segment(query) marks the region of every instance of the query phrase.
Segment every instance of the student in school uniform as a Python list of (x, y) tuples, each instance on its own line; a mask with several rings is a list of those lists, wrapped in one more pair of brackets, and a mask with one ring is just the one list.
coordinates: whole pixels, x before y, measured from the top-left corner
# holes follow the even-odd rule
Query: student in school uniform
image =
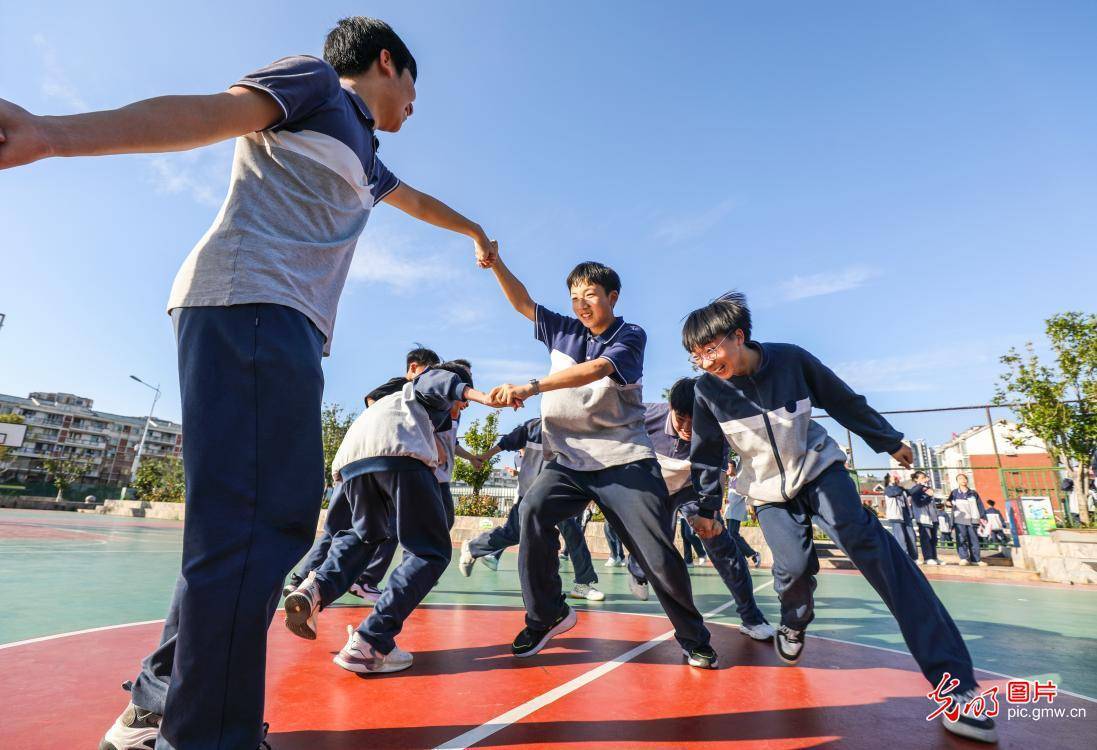
[[(498, 569), (498, 554), (520, 542), (520, 507), (524, 496), (545, 465), (541, 434), (541, 418), (534, 418), (525, 422), (500, 439), (491, 449), (479, 458), (485, 462), (502, 451), (521, 451), (521, 462), (518, 474), (518, 496), (511, 508), (504, 524), (463, 543), (458, 564), (461, 574), (469, 577), (476, 561), (480, 560), (492, 570)], [(558, 526), (574, 568), (574, 586), (567, 596), (592, 601), (604, 601), (604, 593), (594, 586), (599, 581), (579, 522), (572, 517), (561, 522)]]
[(952, 696), (961, 707), (956, 719), (943, 718), (943, 726), (950, 732), (981, 741), (996, 742), (995, 721), (980, 714), (972, 704), (977, 688), (971, 658), (956, 625), (920, 570), (866, 507), (845, 468), (846, 454), (811, 415), (819, 407), (875, 450), (891, 454), (902, 466), (910, 467), (914, 455), (899, 433), (834, 373), (806, 350), (791, 344), (758, 343), (751, 339), (751, 315), (744, 296), (732, 292), (689, 314), (683, 327), (683, 346), (705, 373), (697, 380), (691, 459), (701, 501), (695, 529), (703, 539), (722, 531), (714, 517), (720, 506), (725, 440), (742, 460), (735, 488), (751, 499), (773, 557), (774, 582), (781, 604), (781, 624), (774, 642), (778, 658), (793, 665), (803, 656), (806, 629), (814, 617), (815, 576), (820, 568), (811, 535), (814, 523), (841, 548), (893, 613), (910, 651), (930, 684), (937, 687), (946, 672), (959, 682)]
[(959, 564), (963, 566), (970, 565), (987, 566), (986, 562), (982, 561), (978, 528), (986, 515), (985, 508), (978, 493), (969, 487), (968, 477), (961, 473), (957, 478), (957, 488), (950, 493), (949, 499), (952, 504), (958, 553), (961, 559)]
[(213, 223), (180, 266), (167, 304), (177, 343), (187, 493), (181, 569), (158, 645), (128, 687), (128, 704), (101, 742), (115, 749), (255, 748), (262, 742), (267, 634), (286, 575), (313, 543), (323, 492), (323, 462), (320, 417), (323, 388), (321, 361), (331, 347), (337, 307), (356, 245), (373, 209), (385, 202), (418, 219), (472, 239), (480, 267), (488, 267), (496, 250), (481, 226), (398, 179), (378, 157), (377, 131), (398, 132), (412, 114), (418, 65), (405, 44), (384, 21), (359, 16), (340, 20), (324, 41), (324, 57), (288, 56), (240, 78), (225, 90), (209, 94), (155, 97), (107, 111), (42, 117), (0, 100), (0, 170), (48, 158), (183, 151), (235, 138), (233, 162), (226, 198)]
[(954, 524), (953, 523), (951, 504), (946, 500), (937, 511), (938, 518), (939, 538), (947, 544), (951, 545), (955, 543), (953, 535)]
[(602, 263), (588, 262), (577, 265), (565, 279), (575, 317), (558, 314), (534, 302), (527, 289), (497, 257), (491, 266), (506, 298), (521, 315), (533, 322), (535, 337), (549, 349), (550, 374), (522, 385), (504, 384), (493, 389), (492, 396), (517, 407), (540, 393), (543, 443), (549, 461), (528, 492), (522, 505), (519, 569), (526, 612), (526, 626), (512, 642), (512, 654), (522, 658), (534, 656), (556, 635), (570, 630), (576, 623), (576, 614), (565, 602), (558, 568), (556, 523), (577, 515), (592, 499), (614, 527), (649, 581), (672, 624), (687, 664), (696, 668), (716, 668), (717, 656), (710, 644), (710, 634), (694, 603), (689, 572), (669, 533), (674, 513), (644, 422), (642, 379), (646, 334), (640, 326), (628, 323), (613, 312), (622, 288), (618, 274)]
[[(669, 503), (692, 526), (699, 512), (700, 499), (693, 484), (690, 457), (696, 379), (687, 377), (677, 380), (670, 390), (668, 402), (645, 404), (645, 426), (652, 443), (669, 494)], [(741, 619), (740, 632), (756, 640), (770, 640), (776, 631), (766, 620), (755, 599), (747, 561), (725, 525), (721, 533), (700, 540), (709, 559), (732, 595)], [(642, 579), (643, 574), (630, 557), (630, 572), (634, 579)], [(713, 517), (720, 523), (724, 522), (718, 511)]]
[(924, 471), (918, 470), (913, 474), (913, 483), (908, 492), (912, 512), (917, 529), (917, 533), (923, 564), (936, 566), (941, 564), (937, 557), (937, 524), (936, 503), (933, 490), (929, 483), (929, 477)]
[(327, 559), (285, 600), (286, 628), (302, 638), (315, 639), (319, 612), (338, 598), (348, 587), (380, 545), (390, 537), (393, 527), (398, 541), (405, 551), (402, 561), (389, 577), (389, 584), (367, 619), (356, 629), (348, 627), (348, 641), (332, 661), (346, 670), (366, 674), (399, 671), (411, 667), (413, 655), (397, 647), (395, 640), (405, 620), (441, 577), (451, 558), (448, 514), (434, 469), (445, 459), (440, 453), (437, 435), (451, 428), (453, 406), (469, 400), (491, 406), (499, 405), (473, 387), (471, 373), (462, 365), (443, 363), (405, 384), (402, 390), (381, 399), (355, 419), (333, 461), (333, 469), (344, 480), (354, 516), (352, 528), (336, 535)]
[(885, 478), (884, 497), (884, 519), (894, 537), (914, 562), (919, 560), (913, 527), (913, 519), (908, 494), (901, 484), (898, 475), (887, 474)]
[[(331, 497), (323, 529), (311, 548), (295, 569), (283, 590), (283, 596), (287, 596), (299, 586), (311, 571), (320, 567), (326, 558), (334, 535), (351, 527), (351, 515), (349, 501), (344, 493), (341, 482), (336, 485)], [(418, 345), (405, 356), (406, 372), (402, 377), (395, 377), (374, 389), (363, 398), (367, 409), (380, 398), (402, 389), (405, 383), (412, 380), (428, 368), (440, 364), (441, 360), (434, 350)], [(350, 588), (351, 593), (364, 599), (369, 603), (375, 603), (380, 593), (366, 581), (356, 581)], [(390, 564), (396, 548), (394, 537), (390, 543), (379, 549), (375, 559), (382, 576)]]
[(724, 522), (725, 526), (743, 555), (753, 563), (755, 567), (759, 567), (761, 563), (761, 554), (749, 544), (740, 532), (741, 525), (749, 518), (748, 502), (746, 498), (735, 491), (730, 484), (733, 480), (738, 468), (737, 459), (730, 461), (726, 472), (729, 482)]
[(1006, 525), (1004, 517), (1000, 511), (996, 508), (996, 502), (992, 499), (988, 499), (986, 511), (986, 527), (988, 532), (988, 536), (992, 543), (998, 544), (1001, 546), (1006, 546), (1010, 544), (1009, 540), (1006, 534)]

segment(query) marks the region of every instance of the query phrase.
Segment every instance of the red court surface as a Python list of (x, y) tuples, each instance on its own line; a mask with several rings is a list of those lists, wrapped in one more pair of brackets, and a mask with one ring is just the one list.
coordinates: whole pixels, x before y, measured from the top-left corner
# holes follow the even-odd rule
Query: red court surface
[[(271, 629), (267, 712), (273, 750), (329, 750), (352, 748), (623, 748), (921, 748), (988, 747), (956, 738), (924, 719), (934, 706), (926, 697), (928, 687), (908, 656), (880, 649), (809, 637), (805, 656), (797, 668), (779, 665), (770, 645), (751, 641), (729, 626), (713, 625), (714, 643), (722, 658), (719, 671), (686, 668), (674, 640), (657, 640), (670, 629), (666, 618), (597, 611), (581, 613), (578, 625), (534, 658), (519, 660), (509, 655), (509, 640), (523, 625), (523, 612), (511, 608), (433, 605), (415, 611), (398, 642), (416, 656), (413, 669), (392, 675), (361, 677), (338, 668), (330, 660), (346, 640), (346, 624), (357, 624), (369, 609), (337, 606), (322, 613), (318, 641), (298, 640), (282, 627), (280, 613)], [(5, 721), (0, 724), (0, 748), (92, 748), (127, 700), (118, 683), (131, 678), (139, 661), (158, 637), (159, 623), (145, 623), (0, 647), (0, 671), (17, 688), (5, 694)], [(1089, 719), (998, 719), (1002, 748), (1094, 748), (1097, 735), (1097, 704), (1059, 693), (1055, 708), (1085, 708)], [(1006, 679), (981, 673), (982, 686), (1005, 685)], [(59, 713), (61, 702), (73, 708)]]

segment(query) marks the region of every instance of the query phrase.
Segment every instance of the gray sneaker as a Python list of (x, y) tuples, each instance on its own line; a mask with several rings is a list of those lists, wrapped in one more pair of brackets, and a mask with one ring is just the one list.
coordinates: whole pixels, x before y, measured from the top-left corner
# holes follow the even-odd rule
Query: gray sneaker
[(388, 654), (382, 654), (362, 639), (354, 628), (348, 624), (348, 641), (337, 655), (333, 658), (333, 662), (346, 670), (361, 674), (390, 673), (404, 670), (410, 668), (413, 662), (413, 655), (395, 646)]
[(106, 733), (99, 743), (99, 750), (153, 750), (159, 733), (161, 715), (139, 708), (131, 702)]
[(797, 663), (802, 654), (804, 646), (804, 631), (792, 629), (782, 625), (777, 629), (774, 641), (775, 651), (780, 660), (788, 664), (793, 665)]
[(462, 543), (458, 566), (462, 575), (470, 578), (472, 569), (477, 559), (472, 555), (470, 547), (470, 542), (467, 540)]
[(499, 567), (499, 558), (494, 555), (488, 555), (482, 558), (479, 558), (481, 563), (486, 567), (493, 571), (497, 571)]
[(948, 731), (963, 737), (986, 743), (996, 743), (998, 739), (994, 720), (988, 717), (976, 715), (971, 704), (976, 696), (974, 689), (961, 693), (957, 693), (950, 696), (962, 707), (956, 721), (952, 721), (943, 713), (941, 717), (943, 725)]
[(573, 598), (585, 599), (591, 601), (603, 601), (606, 595), (591, 584), (585, 584), (575, 583), (568, 595)]
[(315, 640), (317, 636), (317, 622), (318, 614), (321, 608), (321, 595), (313, 570), (306, 578), (298, 588), (285, 599), (285, 625), (291, 632), (299, 637), (311, 640)]
[(647, 582), (638, 581), (635, 577), (630, 574), (628, 578), (628, 584), (630, 591), (637, 600), (646, 601), (649, 599), (649, 586)]

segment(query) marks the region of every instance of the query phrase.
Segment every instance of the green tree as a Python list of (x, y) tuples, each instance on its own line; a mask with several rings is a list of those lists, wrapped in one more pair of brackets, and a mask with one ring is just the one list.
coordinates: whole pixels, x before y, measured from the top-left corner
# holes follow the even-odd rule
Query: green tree
[(341, 405), (334, 403), (328, 403), (323, 406), (321, 414), (322, 420), (322, 437), (324, 465), (325, 488), (332, 485), (332, 462), (346, 434), (358, 413), (347, 413)]
[(51, 483), (57, 488), (56, 500), (64, 500), (64, 492), (84, 475), (87, 463), (69, 458), (56, 457), (43, 460), (43, 466)]
[(167, 502), (180, 503), (185, 501), (185, 484), (182, 460), (174, 457), (156, 457), (143, 459), (139, 465), (132, 485), (139, 499), (148, 502)]
[[(1088, 526), (1090, 518), (1087, 503), (1089, 479), (1086, 467), (1097, 443), (1097, 314), (1067, 311), (1046, 320), (1046, 332), (1054, 359), (1050, 365), (1040, 360), (1032, 343), (1027, 342), (1024, 354), (1012, 348), (1000, 360), (1008, 369), (1001, 377), (995, 399), (996, 403), (1022, 402), (1014, 408), (1022, 426), (1045, 443), (1060, 459), (1073, 476), (1074, 495), (1081, 520)], [(1012, 441), (1019, 445), (1023, 437)]]
[[(462, 441), (469, 452), (475, 455), (483, 455), (495, 445), (499, 437), (498, 424), (500, 411), (493, 411), (484, 418), (483, 426), (478, 419), (472, 422), (462, 437)], [(460, 458), (455, 461), (454, 478), (471, 486), (473, 496), (479, 496), (481, 489), (490, 477), (493, 469), (498, 460), (497, 454), (478, 468), (474, 468), (470, 462)]]
[[(24, 424), (24, 419), (23, 415), (11, 413), (7, 413), (3, 414), (0, 414), (0, 423), (17, 424)], [(8, 450), (8, 446), (0, 446), (0, 460), (4, 459)]]

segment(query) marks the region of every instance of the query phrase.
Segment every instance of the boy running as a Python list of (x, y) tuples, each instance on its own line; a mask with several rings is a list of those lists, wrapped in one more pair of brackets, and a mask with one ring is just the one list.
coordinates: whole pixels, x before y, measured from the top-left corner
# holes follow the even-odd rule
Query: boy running
[(177, 339), (187, 494), (181, 571), (158, 648), (145, 659), (131, 690), (131, 702), (102, 740), (103, 750), (195, 750), (257, 747), (262, 738), (267, 633), (285, 576), (313, 542), (323, 489), (320, 412), (323, 386), (321, 359), (330, 349), (337, 307), (358, 238), (373, 208), (383, 201), (419, 219), (471, 238), (481, 267), (489, 266), (495, 250), (481, 227), (437, 200), (402, 183), (378, 158), (376, 131), (398, 132), (413, 110), (417, 64), (405, 44), (388, 25), (374, 18), (343, 18), (325, 39), (323, 60), (309, 56), (287, 57), (245, 76), (223, 92), (207, 95), (157, 97), (110, 111), (54, 117), (35, 115), (0, 99), (0, 170), (50, 157), (179, 151), (237, 138), (228, 195), (213, 224), (184, 261), (168, 301)]
[(366, 620), (355, 630), (349, 629), (349, 640), (334, 660), (341, 668), (360, 673), (385, 673), (409, 668), (413, 657), (396, 646), (395, 640), (405, 620), (441, 577), (451, 558), (450, 519), (434, 469), (447, 459), (437, 436), (451, 429), (453, 408), (468, 399), (491, 406), (490, 398), (473, 388), (471, 375), (465, 367), (446, 362), (408, 382), (401, 391), (382, 398), (354, 420), (332, 463), (344, 483), (353, 515), (352, 528), (336, 534), (325, 562), (285, 600), (286, 626), (296, 635), (315, 640), (318, 612), (341, 596), (393, 531), (405, 553), (402, 561), (389, 577), (389, 585)]
[[(670, 496), (669, 501), (672, 508), (683, 516), (692, 529), (700, 508), (699, 497), (692, 483), (690, 456), (696, 380), (692, 378), (680, 378), (672, 387), (669, 394), (669, 402), (645, 404), (645, 424)], [(717, 535), (699, 538), (705, 552), (735, 600), (741, 621), (739, 631), (756, 640), (768, 640), (774, 637), (775, 629), (766, 620), (755, 600), (747, 560), (727, 528), (718, 510), (711, 516), (724, 527)], [(629, 557), (630, 574), (642, 582), (643, 575), (634, 564), (635, 558)], [(722, 464), (727, 465), (726, 449)]]
[(779, 659), (794, 665), (803, 655), (805, 629), (813, 618), (813, 594), (818, 563), (812, 538), (812, 524), (818, 525), (848, 556), (882, 598), (898, 622), (907, 645), (926, 678), (936, 687), (947, 673), (960, 682), (952, 696), (963, 708), (956, 721), (943, 717), (945, 728), (959, 735), (988, 742), (996, 741), (994, 721), (968, 710), (977, 686), (969, 653), (954, 622), (916, 565), (862, 503), (844, 466), (846, 454), (812, 417), (812, 407), (824, 408), (838, 423), (862, 437), (872, 449), (890, 454), (908, 468), (913, 457), (901, 434), (820, 361), (796, 345), (755, 343), (751, 338), (751, 315), (744, 295), (732, 292), (689, 314), (683, 328), (683, 344), (695, 365), (705, 371), (696, 384), (691, 461), (701, 500), (696, 529), (703, 538), (721, 531), (714, 517), (720, 507), (725, 438), (741, 459), (735, 488), (755, 503), (758, 520), (774, 558), (773, 575), (783, 614), (774, 645)]
[(714, 669), (718, 657), (709, 644), (710, 634), (694, 604), (689, 573), (667, 530), (673, 527), (673, 509), (643, 420), (642, 377), (646, 333), (613, 314), (622, 287), (617, 273), (601, 263), (583, 262), (565, 279), (575, 317), (563, 316), (535, 303), (524, 286), (498, 258), (492, 268), (506, 298), (519, 313), (534, 323), (534, 335), (550, 350), (551, 374), (523, 385), (505, 384), (492, 389), (493, 400), (520, 407), (526, 399), (544, 392), (541, 404), (543, 446), (548, 462), (522, 502), (519, 566), (527, 624), (511, 645), (515, 657), (533, 657), (554, 636), (572, 629), (577, 619), (563, 596), (557, 556), (559, 545), (556, 525), (578, 514), (592, 498), (635, 557), (674, 626), (676, 637), (690, 666)]

